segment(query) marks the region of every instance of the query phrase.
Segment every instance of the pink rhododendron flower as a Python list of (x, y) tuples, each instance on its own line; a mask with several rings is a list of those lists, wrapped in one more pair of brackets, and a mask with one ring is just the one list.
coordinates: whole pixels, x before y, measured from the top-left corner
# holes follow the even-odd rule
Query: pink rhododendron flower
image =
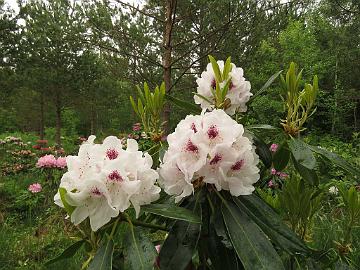
[(277, 175), (281, 178), (287, 178), (289, 175), (283, 172), (278, 172)]
[(34, 184), (29, 185), (28, 190), (33, 193), (36, 193), (41, 192), (42, 188), (41, 184), (37, 183), (32, 183)]
[(272, 152), (276, 152), (279, 146), (278, 144), (272, 144), (270, 147), (270, 151)]
[(274, 186), (273, 182), (272, 181), (271, 179), (268, 183), (268, 187), (271, 188), (275, 187)]
[(40, 145), (44, 145), (48, 144), (48, 140), (37, 140), (36, 142)]
[(276, 175), (277, 173), (276, 169), (274, 167), (273, 169), (272, 167), (271, 172), (272, 175)]
[(139, 123), (135, 123), (132, 128), (133, 131), (140, 131), (141, 129), (141, 124)]
[(56, 167), (61, 168), (65, 168), (67, 166), (66, 159), (65, 157), (59, 157), (56, 161)]
[(52, 155), (47, 155), (40, 157), (37, 162), (36, 167), (41, 168), (50, 168), (57, 167), (57, 162), (56, 158)]

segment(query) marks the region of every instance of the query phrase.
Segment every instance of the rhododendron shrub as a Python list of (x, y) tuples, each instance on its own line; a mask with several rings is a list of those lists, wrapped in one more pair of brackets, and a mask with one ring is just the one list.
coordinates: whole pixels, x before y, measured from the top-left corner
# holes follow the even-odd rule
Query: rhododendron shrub
[[(261, 188), (274, 192), (283, 188), (279, 183), (290, 183), (293, 174), (309, 187), (318, 187), (319, 181), (315, 170), (316, 162), (315, 153), (333, 161), (337, 165), (356, 176), (360, 172), (334, 154), (305, 143), (301, 138), (302, 127), (309, 115), (293, 114), (282, 131), (268, 125), (248, 125), (243, 117), (252, 98), (264, 91), (278, 76), (280, 72), (272, 76), (254, 96), (250, 91), (250, 83), (243, 77), (245, 73), (228, 59), (224, 63), (209, 56), (210, 62), (206, 69), (197, 80), (197, 91), (193, 100), (201, 107), (165, 94), (165, 84), (151, 90), (145, 82), (143, 90), (138, 87), (138, 99), (130, 98), (132, 106), (141, 123), (134, 125), (133, 130), (138, 133), (143, 126), (151, 141), (148, 149), (139, 149), (137, 141), (130, 139), (123, 141), (113, 136), (105, 138), (102, 143), (95, 143), (95, 136), (91, 136), (81, 144), (78, 155), (66, 157), (67, 170), (62, 177), (58, 191), (54, 198), (56, 204), (65, 209), (72, 223), (76, 225), (81, 239), (48, 264), (62, 259), (84, 246), (88, 256), (82, 267), (92, 269), (149, 269), (174, 270), (197, 269), (287, 269), (288, 264), (293, 270), (295, 261), (304, 269), (308, 269), (308, 263), (329, 264), (334, 259), (320, 251), (310, 249), (296, 229), (292, 230), (270, 206), (261, 198)], [(297, 104), (305, 103), (304, 112), (313, 111), (317, 80), (311, 90), (309, 84), (305, 84), (305, 90), (301, 92), (300, 85), (294, 86), (299, 77), (292, 63), (287, 76), (283, 80), (283, 87), (287, 87), (288, 96), (296, 97)], [(164, 126), (162, 120), (165, 102), (170, 102), (190, 112), (164, 140)], [(269, 130), (282, 133), (277, 137), (285, 140), (276, 144), (266, 143), (261, 137), (264, 130), (268, 136)], [(163, 231), (164, 238), (154, 242), (148, 236), (155, 231)], [(65, 164), (63, 159), (57, 159), (55, 165), (61, 167)], [(290, 206), (292, 198), (301, 198), (300, 194), (288, 198)], [(293, 138), (294, 132), (295, 123), (297, 137)], [(294, 110), (292, 105), (287, 109)]]
[[(71, 221), (76, 225), (80, 223), (89, 217), (91, 229), (96, 231), (111, 220), (111, 218), (116, 217), (127, 209), (132, 205), (136, 212), (137, 217), (140, 212), (140, 206), (144, 204), (148, 204), (158, 199), (160, 190), (155, 184), (159, 174), (151, 168), (152, 164), (152, 160), (149, 154), (138, 151), (138, 146), (136, 141), (131, 139), (127, 140), (127, 148), (124, 150), (120, 139), (113, 136), (107, 137), (102, 144), (94, 144), (95, 136), (90, 136), (88, 140), (80, 146), (79, 152), (77, 156), (67, 156), (68, 171), (63, 176), (61, 180), (60, 187), (66, 191), (65, 199), (68, 204), (75, 207), (71, 214)], [(55, 203), (64, 208), (59, 191), (55, 196)]]

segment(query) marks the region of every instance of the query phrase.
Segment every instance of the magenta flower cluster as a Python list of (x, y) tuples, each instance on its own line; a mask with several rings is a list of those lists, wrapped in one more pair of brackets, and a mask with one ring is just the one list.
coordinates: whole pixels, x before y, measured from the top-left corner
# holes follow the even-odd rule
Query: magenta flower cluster
[(29, 184), (28, 190), (33, 193), (38, 193), (42, 191), (42, 187), (40, 183), (34, 183), (30, 185)]
[(53, 155), (47, 155), (40, 157), (37, 162), (36, 167), (41, 168), (58, 168), (62, 169), (66, 167), (67, 166), (66, 159), (65, 157), (59, 157), (57, 158)]
[(271, 174), (274, 175), (281, 177), (279, 178), (283, 178), (283, 179), (288, 177), (288, 174), (284, 173), (285, 172), (276, 171), (276, 169), (272, 168), (271, 170)]

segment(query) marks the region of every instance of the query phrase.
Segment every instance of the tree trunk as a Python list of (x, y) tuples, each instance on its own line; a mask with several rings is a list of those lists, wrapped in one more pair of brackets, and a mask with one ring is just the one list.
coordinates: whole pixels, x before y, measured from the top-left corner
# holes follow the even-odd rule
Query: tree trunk
[[(171, 41), (173, 25), (175, 20), (175, 16), (176, 10), (177, 0), (166, 0), (165, 5), (165, 23), (163, 41), (164, 50), (163, 57), (163, 67), (164, 71), (163, 78), (165, 85), (166, 93), (169, 94), (171, 87), (171, 72), (172, 50), (172, 46)], [(165, 124), (164, 128), (167, 135), (169, 132), (169, 124), (171, 109), (169, 103), (166, 103), (164, 110), (164, 114), (163, 116)]]
[(41, 92), (40, 101), (40, 119), (39, 134), (40, 140), (43, 140), (44, 138), (45, 133), (44, 130), (44, 104), (45, 106), (44, 101), (44, 94), (45, 93)]
[(61, 99), (59, 91), (57, 91), (56, 94), (55, 107), (56, 105), (56, 133), (55, 137), (56, 147), (61, 147)]
[(335, 72), (335, 80), (334, 97), (334, 106), (333, 111), (332, 124), (331, 133), (334, 134), (335, 134), (335, 130), (337, 115), (338, 110), (337, 109), (338, 104), (337, 103), (338, 84), (338, 60), (336, 55)]

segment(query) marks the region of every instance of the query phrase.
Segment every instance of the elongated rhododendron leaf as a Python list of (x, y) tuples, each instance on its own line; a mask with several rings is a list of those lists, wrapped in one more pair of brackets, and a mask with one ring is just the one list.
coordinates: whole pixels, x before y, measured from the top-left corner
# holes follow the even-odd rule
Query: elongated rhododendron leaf
[(90, 264), (88, 270), (112, 270), (112, 263), (114, 248), (114, 243), (112, 239), (106, 240), (107, 236), (106, 236), (101, 246), (97, 251), (94, 257), (94, 258)]
[(271, 243), (263, 232), (249, 217), (246, 213), (242, 211), (232, 202), (228, 201), (224, 201), (222, 207), (223, 216), (230, 238), (235, 250), (243, 265), (245, 270), (261, 269), (262, 270), (275, 269), (279, 270), (284, 269), (283, 263)]
[(73, 257), (77, 252), (83, 245), (85, 242), (85, 240), (80, 240), (71, 245), (67, 248), (59, 255), (56, 257), (45, 263), (45, 266), (47, 266), (56, 262)]
[(290, 149), (296, 161), (301, 165), (311, 170), (315, 168), (316, 164), (316, 160), (312, 152), (309, 147), (306, 143), (299, 139), (292, 138), (288, 143)]
[[(160, 269), (165, 270), (184, 270), (189, 264), (192, 258), (194, 252), (197, 246), (198, 241), (201, 233), (201, 224), (193, 223), (187, 223), (189, 222), (178, 220), (180, 221), (176, 221), (171, 230), (160, 251)], [(198, 199), (189, 204), (188, 208), (193, 210), (198, 216), (201, 216), (201, 207)], [(201, 192), (195, 195), (198, 197), (201, 197)]]
[(273, 242), (281, 248), (286, 251), (292, 254), (300, 253), (301, 254), (306, 255), (310, 254), (310, 250), (306, 245), (287, 225), (283, 223), (281, 217), (268, 205), (260, 198), (253, 194), (246, 196), (241, 196), (237, 198), (234, 197), (234, 201), (241, 211), (245, 211), (248, 215), (263, 231), (269, 238)]
[(193, 223), (200, 223), (201, 221), (200, 217), (198, 215), (187, 209), (173, 205), (157, 204), (150, 204), (142, 207), (142, 210), (153, 214), (174, 219), (181, 220)]
[(336, 154), (325, 149), (318, 147), (309, 145), (309, 147), (313, 152), (318, 154), (324, 157), (330, 161), (335, 165), (350, 173), (359, 179), (360, 177), (360, 169), (352, 165), (344, 159)]
[(124, 247), (124, 263), (125, 269), (134, 270), (136, 269), (141, 270), (149, 270), (153, 269), (154, 262), (157, 254), (154, 245), (143, 232), (140, 228), (136, 228), (129, 224), (129, 229), (125, 238)]
[(170, 95), (166, 94), (165, 96), (167, 100), (168, 100), (177, 106), (181, 108), (186, 110), (188, 112), (197, 114), (201, 113), (201, 109), (199, 107), (192, 103), (187, 102), (183, 100), (181, 100)]
[(280, 171), (284, 169), (287, 165), (290, 159), (290, 152), (288, 148), (286, 142), (285, 144), (281, 144), (280, 146), (274, 154), (273, 157), (273, 162), (274, 168), (278, 171)]

